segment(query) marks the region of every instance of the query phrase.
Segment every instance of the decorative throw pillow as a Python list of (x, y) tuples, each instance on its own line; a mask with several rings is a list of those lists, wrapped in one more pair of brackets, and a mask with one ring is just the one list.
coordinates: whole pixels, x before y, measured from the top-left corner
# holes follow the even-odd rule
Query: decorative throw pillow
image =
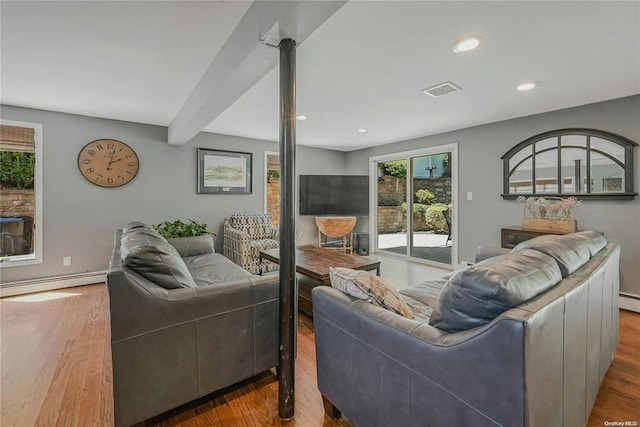
[(587, 230), (585, 231), (577, 232), (570, 235), (577, 239), (582, 239), (586, 241), (591, 256), (595, 255), (607, 245), (607, 239), (601, 233), (593, 231)]
[(377, 276), (367, 271), (348, 269), (350, 268), (330, 268), (331, 286), (349, 295), (369, 302), (401, 315), (410, 319), (415, 319), (415, 317), (396, 289)]
[(488, 323), (504, 311), (530, 300), (556, 285), (563, 278), (558, 265), (553, 258), (541, 252), (529, 248), (521, 251), (490, 259), (460, 271), (450, 278), (444, 286), (435, 306), (429, 322), (430, 325), (449, 332), (456, 332), (476, 327)]
[(572, 234), (564, 235), (543, 235), (527, 241), (522, 242), (512, 249), (512, 253), (516, 253), (525, 249), (531, 249), (539, 251), (551, 257), (557, 261), (559, 267), (563, 277), (570, 275), (589, 261), (591, 254), (589, 240), (583, 237)]
[(184, 262), (174, 247), (154, 229), (144, 225), (125, 229), (121, 239), (121, 256), (125, 266), (158, 285), (166, 289), (173, 289), (187, 287), (197, 287)]
[(183, 258), (187, 257), (215, 253), (213, 236), (209, 234), (204, 234), (204, 235), (188, 237), (180, 237), (167, 239), (168, 243), (174, 247)]

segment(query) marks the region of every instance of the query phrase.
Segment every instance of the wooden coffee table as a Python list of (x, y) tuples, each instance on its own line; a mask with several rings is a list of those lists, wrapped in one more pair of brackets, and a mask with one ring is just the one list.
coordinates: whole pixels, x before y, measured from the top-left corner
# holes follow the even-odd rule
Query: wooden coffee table
[[(362, 256), (347, 254), (313, 246), (302, 246), (296, 248), (296, 271), (298, 274), (298, 305), (300, 310), (311, 316), (313, 311), (312, 307), (311, 292), (314, 287), (319, 286), (330, 286), (329, 271), (329, 267), (343, 267), (358, 270), (376, 270), (376, 274), (380, 275), (380, 262)], [(279, 249), (273, 249), (260, 252), (260, 257), (275, 263), (279, 263)]]

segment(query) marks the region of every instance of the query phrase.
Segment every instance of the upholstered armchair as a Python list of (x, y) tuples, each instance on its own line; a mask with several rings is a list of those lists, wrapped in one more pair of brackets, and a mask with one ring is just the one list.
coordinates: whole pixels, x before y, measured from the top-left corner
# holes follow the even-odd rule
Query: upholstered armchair
[(256, 274), (278, 270), (278, 265), (265, 260), (261, 263), (259, 251), (279, 248), (279, 230), (273, 223), (269, 214), (235, 214), (224, 220), (224, 256), (251, 273)]

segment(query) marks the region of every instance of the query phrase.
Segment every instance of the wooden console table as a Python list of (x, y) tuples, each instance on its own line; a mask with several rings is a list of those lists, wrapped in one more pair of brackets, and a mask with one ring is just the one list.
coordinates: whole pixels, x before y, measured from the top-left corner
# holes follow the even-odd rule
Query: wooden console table
[[(298, 309), (311, 316), (313, 313), (311, 296), (311, 292), (314, 287), (323, 285), (330, 286), (329, 267), (344, 267), (359, 270), (375, 270), (378, 275), (380, 274), (380, 262), (369, 258), (355, 255), (342, 253), (312, 246), (301, 246), (296, 249), (296, 271), (298, 274)], [(279, 263), (279, 249), (273, 249), (260, 252), (260, 257), (275, 263)]]
[(522, 242), (543, 235), (554, 234), (558, 235), (567, 234), (564, 232), (542, 231), (525, 230), (520, 226), (513, 225), (513, 226), (506, 227), (501, 229), (501, 247), (510, 249)]

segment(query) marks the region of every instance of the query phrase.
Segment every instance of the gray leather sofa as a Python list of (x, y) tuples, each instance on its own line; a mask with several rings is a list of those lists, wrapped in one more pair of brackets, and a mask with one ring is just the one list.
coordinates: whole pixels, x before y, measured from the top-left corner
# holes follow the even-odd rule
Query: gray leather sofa
[[(492, 258), (438, 280), (430, 281), (402, 290), (401, 294), (416, 315), (416, 320), (410, 320), (362, 300), (358, 300), (330, 287), (316, 287), (313, 292), (314, 322), (316, 337), (318, 384), (328, 413), (336, 416), (340, 411), (357, 426), (369, 427), (382, 426), (585, 426), (606, 372), (611, 363), (619, 341), (618, 328), (619, 246), (592, 232), (565, 236), (545, 236), (525, 242), (505, 256)], [(544, 274), (550, 282), (539, 289), (537, 295), (482, 321), (470, 314), (476, 302), (488, 312), (496, 308), (492, 297), (506, 292), (510, 297), (524, 298), (545, 279), (530, 274), (508, 273), (537, 264), (536, 252), (544, 256), (535, 274)], [(442, 314), (452, 306), (458, 312), (448, 319)], [(441, 329), (429, 323), (444, 325), (455, 332)], [(455, 286), (466, 286), (465, 292), (455, 292)], [(501, 285), (487, 287), (495, 278)]]
[(170, 244), (152, 229), (140, 223), (132, 223), (126, 229), (116, 231), (113, 252), (108, 271), (107, 282), (110, 302), (115, 426), (129, 426), (255, 375), (276, 366), (278, 362), (278, 275), (255, 276), (250, 274), (220, 254), (214, 253), (212, 237), (208, 235), (191, 238), (170, 239)]

